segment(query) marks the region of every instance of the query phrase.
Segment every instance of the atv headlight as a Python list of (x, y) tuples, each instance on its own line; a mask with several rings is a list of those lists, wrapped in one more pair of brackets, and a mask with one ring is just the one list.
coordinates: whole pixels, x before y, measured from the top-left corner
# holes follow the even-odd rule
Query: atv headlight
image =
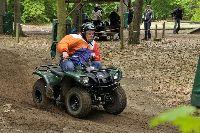
[(114, 79), (115, 80), (119, 78), (119, 74), (120, 73), (116, 72), (113, 77)]
[(113, 74), (113, 78), (115, 81), (119, 81), (122, 77), (122, 72), (119, 70), (117, 71)]
[(89, 80), (89, 78), (87, 77), (81, 77), (81, 82), (85, 84), (88, 84)]

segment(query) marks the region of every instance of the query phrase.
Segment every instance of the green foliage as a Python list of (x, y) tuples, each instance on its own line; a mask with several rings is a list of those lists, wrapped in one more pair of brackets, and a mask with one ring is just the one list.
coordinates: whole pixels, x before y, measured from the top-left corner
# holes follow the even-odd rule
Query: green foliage
[(151, 4), (154, 11), (154, 18), (157, 19), (164, 19), (169, 18), (173, 9), (173, 7), (171, 3), (174, 1), (172, 0), (152, 0), (152, 4)]
[(7, 0), (7, 8), (8, 12), (13, 13), (13, 8), (14, 0)]
[(153, 127), (157, 126), (166, 122), (168, 122), (175, 126), (177, 126), (182, 133), (200, 133), (200, 118), (192, 115), (195, 111), (196, 113), (196, 108), (191, 106), (183, 106), (181, 107), (175, 108), (160, 114), (152, 119), (150, 123), (150, 126)]
[(200, 2), (198, 2), (195, 7), (193, 11), (193, 15), (191, 19), (192, 21), (196, 22), (200, 22)]
[(55, 5), (55, 0), (51, 1), (53, 0), (33, 0), (35, 1), (29, 0), (24, 0), (23, 3), (24, 11), (23, 9), (22, 20), (24, 22), (29, 22), (38, 23), (42, 23), (49, 22), (55, 15), (55, 9), (53, 5)]
[[(200, 4), (199, 0), (145, 0), (145, 2), (144, 7), (147, 3), (149, 4), (151, 3), (154, 13), (155, 19), (166, 19), (171, 18), (171, 13), (177, 6), (181, 6), (182, 7), (184, 12), (183, 19), (190, 20), (197, 22), (200, 22)], [(44, 23), (52, 21), (52, 19), (56, 18), (56, 0), (21, 0), (22, 6), (21, 5), (22, 15), (22, 21), (26, 23), (26, 22), (37, 23)], [(102, 2), (101, 7), (103, 10), (103, 19), (106, 20), (112, 10), (116, 10), (119, 6), (119, 2), (114, 2), (112, 3), (103, 3)], [(87, 14), (90, 18), (91, 17), (91, 13), (95, 5), (95, 3), (88, 3), (83, 5), (83, 12)], [(9, 12), (13, 13), (13, 7), (14, 0), (7, 0), (8, 9), (8, 13)], [(75, 7), (73, 3), (69, 3), (71, 4), (66, 4), (66, 14), (67, 14)], [(69, 18), (73, 18), (73, 14), (69, 16)], [(131, 0), (132, 4), (133, 4), (135, 0)]]
[(179, 6), (183, 9), (184, 15), (183, 14), (183, 19), (188, 20), (190, 20), (192, 17), (192, 20), (198, 21), (200, 12), (199, 10), (199, 6), (195, 7), (197, 8), (192, 8), (197, 5), (197, 0), (152, 0), (151, 4), (153, 8), (155, 17), (157, 19), (164, 19), (171, 18), (171, 12), (178, 6)]
[(104, 19), (109, 18), (110, 13), (114, 10), (117, 11), (118, 6), (119, 8), (119, 3), (106, 3), (102, 5), (103, 11)]
[(47, 18), (51, 20), (49, 21), (51, 21), (56, 18), (56, 0), (45, 0), (44, 3), (45, 9), (45, 13)]

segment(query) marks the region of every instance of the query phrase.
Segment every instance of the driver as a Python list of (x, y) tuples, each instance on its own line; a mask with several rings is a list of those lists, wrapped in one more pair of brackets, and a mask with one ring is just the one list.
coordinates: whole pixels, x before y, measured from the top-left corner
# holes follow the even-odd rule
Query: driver
[[(61, 54), (62, 54), (62, 57), (60, 61), (60, 65), (62, 69), (62, 70), (67, 71), (74, 71), (74, 70), (76, 63), (69, 59), (75, 54), (75, 52), (79, 51), (79, 52), (84, 50), (89, 49), (92, 51), (91, 55), (93, 58), (92, 62), (91, 60), (91, 65), (96, 68), (99, 69), (102, 67), (100, 55), (100, 49), (98, 44), (94, 39), (95, 28), (93, 24), (89, 22), (85, 23), (84, 23), (81, 28), (81, 34), (71, 34), (67, 35), (58, 43), (57, 47), (57, 51)], [(89, 53), (87, 52), (86, 52), (84, 53)]]

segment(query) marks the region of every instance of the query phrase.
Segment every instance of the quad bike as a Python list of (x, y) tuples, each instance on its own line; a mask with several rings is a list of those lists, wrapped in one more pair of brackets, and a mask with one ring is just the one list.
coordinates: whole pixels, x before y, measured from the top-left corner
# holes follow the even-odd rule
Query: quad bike
[(93, 106), (102, 106), (106, 112), (112, 114), (116, 115), (121, 113), (125, 108), (127, 104), (127, 101), (125, 92), (121, 86), (119, 82), (122, 77), (122, 73), (119, 69), (115, 68), (111, 68), (101, 69), (97, 70), (90, 66), (77, 66), (75, 71), (64, 71), (57, 65), (43, 65), (35, 69), (35, 71), (32, 73), (41, 77), (35, 83), (33, 87), (33, 93), (32, 91), (33, 100), (36, 106), (40, 108), (46, 108), (52, 104), (52, 100), (63, 104), (67, 111), (69, 115), (74, 117), (81, 118), (86, 117), (90, 112)]
[(108, 22), (104, 21), (106, 22), (101, 21), (103, 22), (100, 22), (100, 24), (95, 26), (96, 27), (94, 39), (97, 40), (107, 40), (105, 41), (114, 40), (119, 40), (120, 38), (119, 31), (120, 33), (120, 27), (112, 26), (110, 26)]

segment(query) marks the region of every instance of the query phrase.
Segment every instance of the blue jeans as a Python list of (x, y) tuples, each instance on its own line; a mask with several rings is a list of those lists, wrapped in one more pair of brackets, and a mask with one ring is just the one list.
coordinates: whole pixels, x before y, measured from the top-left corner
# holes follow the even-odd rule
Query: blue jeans
[(60, 66), (63, 71), (74, 71), (75, 67), (72, 61), (70, 60), (60, 60)]
[(175, 23), (173, 33), (176, 34), (177, 32), (177, 35), (180, 29), (180, 18), (176, 18), (175, 21)]
[(101, 69), (102, 67), (102, 65), (100, 61), (92, 61), (91, 64), (92, 66), (98, 69)]
[[(63, 71), (74, 71), (75, 70), (75, 66), (73, 62), (70, 60), (60, 60), (60, 66)], [(95, 67), (97, 69), (101, 69), (102, 67), (102, 65), (100, 61), (92, 61), (91, 64), (91, 66)]]
[(151, 37), (150, 26), (151, 28), (151, 22), (145, 22), (144, 20), (144, 24), (145, 34), (145, 39), (150, 39)]

